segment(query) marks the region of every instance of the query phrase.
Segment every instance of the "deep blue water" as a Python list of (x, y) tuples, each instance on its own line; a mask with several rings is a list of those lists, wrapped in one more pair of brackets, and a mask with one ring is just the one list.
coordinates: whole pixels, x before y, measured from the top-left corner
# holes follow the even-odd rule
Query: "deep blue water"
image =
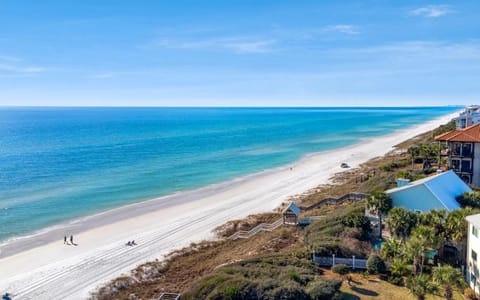
[(347, 146), (357, 142), (362, 138), (387, 134), (395, 130), (412, 126), (455, 111), (460, 107), (431, 107), (427, 108), (0, 108), (0, 240), (29, 233), (48, 226), (125, 204), (204, 186), (263, 170), (291, 163), (307, 154)]

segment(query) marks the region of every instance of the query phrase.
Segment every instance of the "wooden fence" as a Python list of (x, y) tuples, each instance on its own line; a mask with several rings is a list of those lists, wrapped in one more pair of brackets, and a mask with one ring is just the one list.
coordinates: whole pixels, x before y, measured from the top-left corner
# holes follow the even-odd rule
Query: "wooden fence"
[(342, 203), (347, 200), (358, 201), (365, 199), (369, 195), (362, 193), (353, 192), (344, 195), (338, 198), (331, 197), (325, 198), (314, 204), (306, 207), (300, 206), (299, 208), (303, 211), (307, 211), (318, 207), (323, 205), (332, 204), (338, 204)]

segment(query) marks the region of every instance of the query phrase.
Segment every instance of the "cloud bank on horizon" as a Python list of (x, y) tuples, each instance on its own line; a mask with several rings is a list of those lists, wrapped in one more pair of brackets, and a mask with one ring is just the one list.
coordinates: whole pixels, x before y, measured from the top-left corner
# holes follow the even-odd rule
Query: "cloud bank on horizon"
[(251, 0), (215, 1), (141, 1), (127, 2), (85, 0), (74, 5), (59, 1), (33, 1), (29, 3), (5, 0), (0, 7), (0, 105), (105, 105), (198, 106), (255, 106), (424, 105), (468, 104), (478, 102), (480, 94), (480, 3), (476, 1), (446, 1), (441, 4), (415, 1), (341, 1), (255, 1)]

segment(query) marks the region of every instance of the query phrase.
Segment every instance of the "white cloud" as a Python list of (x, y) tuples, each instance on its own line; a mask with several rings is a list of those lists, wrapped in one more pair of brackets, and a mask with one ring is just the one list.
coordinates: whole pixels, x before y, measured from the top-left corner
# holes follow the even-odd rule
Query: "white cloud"
[(113, 78), (115, 76), (113, 72), (105, 72), (103, 73), (98, 73), (88, 76), (88, 78), (93, 79), (106, 79)]
[(432, 18), (443, 16), (451, 12), (449, 6), (445, 5), (430, 5), (422, 7), (410, 11), (410, 15), (427, 17)]
[(360, 55), (366, 55), (376, 57), (380, 57), (397, 56), (405, 59), (410, 58), (439, 59), (472, 60), (480, 59), (480, 42), (476, 41), (473, 41), (461, 43), (455, 43), (443, 41), (406, 41), (404, 42), (392, 43), (381, 45), (368, 47), (354, 48), (347, 48), (331, 50), (327, 51), (332, 55), (345, 56), (352, 56), (357, 57)]
[(272, 39), (262, 40), (264, 39), (242, 38), (219, 38), (217, 39), (209, 39), (190, 41), (182, 41), (167, 39), (160, 40), (160, 41), (153, 44), (158, 47), (176, 49), (224, 49), (231, 50), (236, 53), (242, 54), (255, 53), (265, 53), (273, 51), (272, 46), (276, 41)]
[(46, 68), (37, 66), (26, 65), (23, 60), (15, 57), (10, 56), (6, 56), (0, 55), (0, 72), (11, 74), (34, 74), (43, 72), (47, 70)]
[(340, 33), (352, 35), (359, 34), (359, 31), (357, 27), (352, 25), (340, 24), (336, 24), (338, 25), (331, 25), (323, 27), (321, 31), (324, 32), (338, 32)]

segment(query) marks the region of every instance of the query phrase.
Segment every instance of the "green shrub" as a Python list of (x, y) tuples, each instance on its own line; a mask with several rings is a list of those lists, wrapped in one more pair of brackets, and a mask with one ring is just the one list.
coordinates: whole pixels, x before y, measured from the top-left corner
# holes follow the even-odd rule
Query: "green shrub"
[(405, 286), (405, 282), (403, 277), (391, 276), (393, 277), (390, 277), (388, 281), (393, 284), (399, 286)]
[(476, 192), (470, 192), (472, 193), (466, 192), (464, 192), (461, 196), (457, 197), (457, 201), (462, 207), (469, 206), (473, 208), (480, 208), (480, 193)]
[(225, 299), (230, 300), (241, 300), (242, 298), (242, 296), (239, 287), (236, 285), (232, 285), (225, 288)]
[(428, 175), (436, 172), (436, 169), (434, 168), (427, 168), (423, 170), (423, 173), (426, 175)]
[(294, 281), (298, 283), (302, 283), (302, 281), (299, 275), (294, 271), (288, 271), (288, 277)]
[(323, 281), (319, 281), (314, 284), (309, 291), (309, 296), (310, 296), (312, 300), (326, 300), (338, 298), (336, 297), (339, 296), (339, 290), (342, 282), (339, 280), (325, 280)]
[(375, 254), (371, 254), (368, 259), (366, 264), (368, 273), (371, 274), (376, 274), (383, 273), (386, 271), (386, 267), (384, 262), (379, 256)]
[(405, 179), (414, 180), (414, 175), (408, 170), (402, 170), (398, 172), (397, 171), (396, 178), (398, 179), (402, 178)]
[(309, 295), (302, 289), (297, 287), (289, 286), (283, 286), (278, 288), (277, 288), (270, 292), (266, 299), (271, 299), (292, 300), (309, 300)]
[(380, 170), (387, 172), (390, 172), (395, 169), (399, 167), (399, 165), (397, 163), (393, 162), (392, 163), (388, 163), (380, 166)]
[(362, 240), (366, 240), (371, 232), (371, 223), (369, 219), (363, 214), (352, 213), (348, 214), (342, 218), (342, 224), (349, 227), (352, 227), (360, 229), (360, 239)]
[(331, 270), (332, 270), (332, 272), (342, 275), (345, 275), (349, 273), (350, 269), (347, 265), (343, 264), (337, 264), (333, 266)]

